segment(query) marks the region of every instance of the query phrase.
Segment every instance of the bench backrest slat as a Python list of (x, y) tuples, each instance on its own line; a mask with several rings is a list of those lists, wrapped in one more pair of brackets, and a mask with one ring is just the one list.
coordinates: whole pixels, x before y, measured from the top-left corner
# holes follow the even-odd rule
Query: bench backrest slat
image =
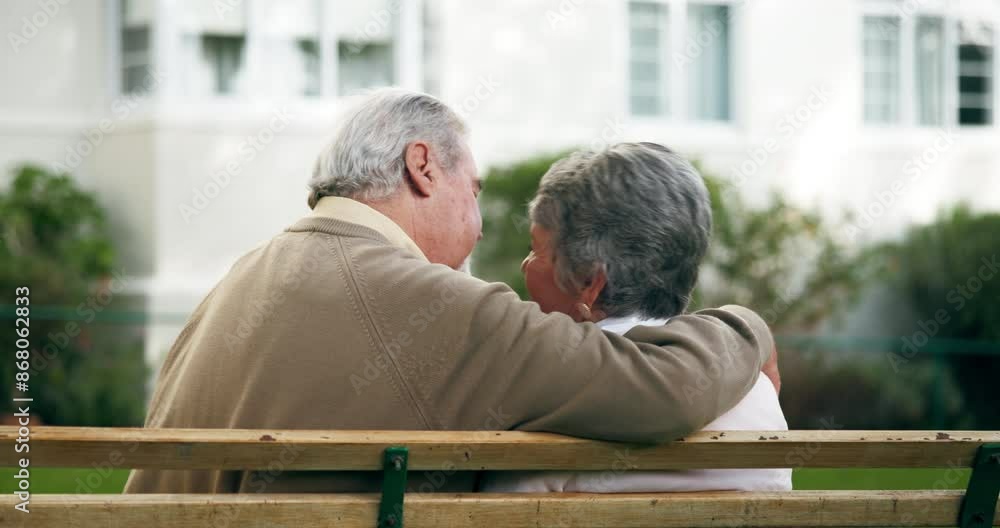
[[(850, 526), (954, 526), (963, 492), (959, 491), (830, 491), (826, 492), (750, 493), (705, 492), (674, 494), (544, 494), (407, 494), (405, 526), (409, 528), (456, 526), (538, 527), (619, 528), (658, 526), (668, 528), (692, 527), (696, 528), (745, 526), (770, 527), (812, 526), (817, 527)], [(29, 515), (12, 510), (13, 497), (0, 497), (0, 525), (7, 527), (64, 528), (71, 526), (142, 526), (146, 528), (186, 528), (196, 526), (231, 526), (269, 528), (307, 528), (312, 527), (373, 528), (379, 497), (375, 495), (282, 495), (250, 494), (246, 495), (138, 495), (116, 496), (82, 495), (35, 495)]]
[[(968, 431), (871, 431), (699, 432), (679, 441), (655, 447), (594, 441), (551, 434), (510, 431), (294, 431), (48, 427), (31, 428), (31, 465), (38, 467), (88, 467), (108, 461), (120, 468), (190, 469), (263, 469), (279, 458), (286, 470), (377, 470), (382, 468), (382, 452), (387, 446), (404, 445), (410, 449), (410, 470), (438, 470), (447, 464), (457, 470), (566, 469), (589, 470), (615, 469), (624, 463), (637, 470), (792, 467), (874, 467), (919, 468), (969, 466), (980, 444), (1000, 441), (1000, 432)], [(0, 426), (0, 466), (15, 466), (22, 455), (14, 451), (19, 428)]]

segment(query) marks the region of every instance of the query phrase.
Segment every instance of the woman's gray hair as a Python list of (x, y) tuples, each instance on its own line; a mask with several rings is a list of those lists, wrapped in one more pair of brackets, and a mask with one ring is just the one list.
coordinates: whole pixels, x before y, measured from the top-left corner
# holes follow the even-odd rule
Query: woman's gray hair
[(393, 88), (374, 90), (348, 114), (331, 144), (323, 150), (316, 161), (309, 185), (310, 191), (309, 204), (312, 208), (320, 198), (326, 196), (337, 196), (376, 201), (392, 195), (404, 180), (406, 147), (414, 141), (423, 140), (435, 147), (440, 157), (439, 162), (446, 168), (451, 168), (461, 155), (461, 144), (468, 132), (464, 121), (444, 103), (430, 95)]
[(638, 315), (651, 318), (667, 317), (684, 313), (697, 279), (699, 266), (708, 248), (712, 219), (709, 195), (701, 176), (690, 163), (664, 146), (652, 143), (620, 143), (600, 152), (586, 151), (576, 152), (552, 165), (541, 181), (536, 195), (529, 207), (531, 221), (552, 233), (552, 245), (556, 279), (559, 287), (568, 292), (580, 291), (600, 269), (606, 273), (607, 283), (594, 304), (609, 316)]

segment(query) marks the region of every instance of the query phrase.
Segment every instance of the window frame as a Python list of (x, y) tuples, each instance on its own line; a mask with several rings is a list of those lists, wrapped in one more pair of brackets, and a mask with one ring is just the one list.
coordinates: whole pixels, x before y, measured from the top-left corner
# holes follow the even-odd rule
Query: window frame
[[(622, 4), (623, 44), (625, 87), (623, 101), (626, 116), (634, 122), (645, 123), (691, 124), (709, 127), (731, 127), (735, 125), (740, 114), (740, 102), (736, 96), (735, 86), (739, 83), (739, 48), (737, 44), (742, 34), (740, 9), (745, 4), (745, 0), (635, 0), (640, 3), (659, 3), (667, 12), (667, 47), (663, 58), (666, 80), (665, 93), (666, 111), (657, 115), (633, 114), (631, 105), (632, 87), (631, 64), (631, 21), (630, 17), (632, 0), (623, 0)], [(728, 23), (728, 118), (724, 119), (701, 119), (692, 115), (691, 99), (688, 88), (690, 83), (689, 73), (678, 67), (673, 58), (673, 50), (684, 50), (687, 43), (688, 33), (688, 8), (692, 5), (726, 6), (729, 12)]]
[(983, 99), (987, 105), (978, 107), (982, 109), (989, 108), (989, 123), (972, 123), (960, 124), (960, 126), (971, 128), (995, 126), (997, 121), (997, 104), (999, 100), (996, 85), (1000, 70), (997, 66), (997, 51), (998, 47), (997, 36), (998, 29), (995, 23), (990, 27), (990, 56), (989, 61), (992, 68), (984, 68), (986, 75), (963, 75), (961, 52), (962, 43), (959, 39), (956, 43), (956, 99), (957, 103), (954, 111), (956, 118), (960, 120), (960, 116), (963, 110), (961, 83), (962, 76), (972, 78), (977, 77), (989, 79), (989, 95)]
[[(243, 0), (247, 10), (247, 25), (243, 55), (243, 65), (247, 88), (242, 93), (189, 96), (179, 89), (179, 83), (170, 81), (185, 67), (181, 62), (180, 43), (182, 32), (169, 5), (171, 0), (152, 0), (155, 14), (150, 24), (150, 66), (167, 80), (154, 92), (145, 96), (159, 101), (230, 104), (273, 97), (254, 89), (268, 73), (260, 61), (261, 26), (267, 22), (261, 18), (254, 4), (270, 0)], [(393, 86), (419, 90), (423, 83), (422, 54), (421, 46), (407, 45), (412, 42), (421, 42), (423, 37), (421, 20), (425, 0), (389, 0), (394, 8), (392, 25), (393, 39)], [(316, 39), (319, 49), (319, 93), (313, 96), (302, 93), (290, 94), (282, 98), (298, 103), (344, 98), (353, 94), (338, 94), (339, 38), (335, 28), (328, 24), (320, 24)], [(108, 50), (107, 83), (113, 97), (132, 96), (124, 90), (122, 36), (122, 10), (125, 0), (105, 0)], [(319, 21), (324, 19), (337, 3), (351, 0), (317, 0)]]
[[(953, 6), (939, 1), (930, 1), (907, 13), (890, 0), (859, 0), (862, 4), (860, 15), (855, 19), (859, 27), (857, 40), (860, 72), (860, 121), (863, 127), (878, 129), (912, 128), (929, 129), (995, 130), (998, 126), (998, 110), (1000, 106), (1000, 90), (997, 85), (1000, 75), (1000, 62), (997, 58), (997, 52), (1000, 47), (1000, 5), (990, 10), (990, 16), (982, 20), (991, 24), (993, 31), (993, 82), (991, 86), (993, 107), (990, 124), (962, 124), (958, 122), (959, 99), (958, 76), (958, 47), (959, 43), (958, 28), (961, 13), (956, 13)], [(900, 76), (900, 100), (899, 117), (896, 122), (885, 123), (868, 121), (864, 115), (868, 95), (864, 86), (866, 70), (864, 51), (864, 19), (870, 16), (896, 17), (900, 26), (900, 52), (897, 59)], [(940, 124), (921, 124), (917, 110), (916, 73), (916, 54), (915, 43), (917, 20), (921, 17), (941, 18), (943, 29), (944, 50), (942, 112), (944, 116), (939, 116)]]
[(868, 18), (895, 19), (897, 25), (896, 29), (898, 37), (895, 56), (889, 58), (888, 63), (894, 63), (895, 71), (898, 76), (894, 88), (896, 93), (890, 93), (885, 85), (880, 87), (885, 93), (879, 93), (878, 103), (886, 103), (881, 98), (889, 93), (889, 100), (897, 98), (897, 105), (895, 109), (896, 121), (905, 120), (904, 112), (913, 110), (902, 105), (903, 95), (911, 87), (906, 85), (908, 80), (912, 86), (912, 79), (915, 69), (911, 69), (909, 73), (903, 70), (903, 63), (913, 65), (913, 61), (906, 58), (908, 53), (912, 58), (912, 48), (907, 50), (905, 45), (907, 41), (906, 30), (897, 17), (887, 15), (867, 13), (861, 17), (862, 51), (861, 55), (862, 69), (862, 89), (863, 93), (862, 108), (862, 117), (867, 124), (880, 125), (892, 124), (894, 120), (882, 121), (868, 121), (868, 114), (869, 101), (866, 88), (868, 83), (868, 60), (869, 56), (865, 49), (867, 43), (868, 29), (866, 25)]

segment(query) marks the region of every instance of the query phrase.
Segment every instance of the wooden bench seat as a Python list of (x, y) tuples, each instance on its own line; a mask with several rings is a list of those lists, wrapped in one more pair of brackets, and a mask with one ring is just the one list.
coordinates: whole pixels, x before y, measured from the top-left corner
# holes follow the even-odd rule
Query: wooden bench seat
[[(548, 434), (507, 431), (324, 431), (174, 430), (40, 427), (31, 429), (30, 467), (101, 467), (179, 469), (266, 469), (279, 459), (283, 470), (382, 470), (387, 447), (404, 446), (408, 449), (404, 470), (510, 470), (517, 469), (612, 470), (625, 451), (634, 470), (776, 467), (968, 468), (983, 461), (981, 447), (1000, 443), (1000, 432), (966, 431), (851, 431), (701, 432), (667, 445), (645, 446), (593, 441)], [(830, 491), (603, 494), (580, 493), (552, 494), (406, 493), (403, 520), (408, 528), (448, 526), (714, 527), (869, 526), (958, 526), (966, 491), (945, 489), (944, 483), (938, 489), (914, 491)], [(243, 495), (32, 495), (28, 515), (15, 510), (16, 495), (0, 498), (0, 527), (48, 527), (135, 526), (144, 528), (205, 526), (294, 527), (330, 526), (372, 528), (377, 523), (381, 494), (282, 494), (256, 493)], [(976, 467), (973, 480), (995, 500), (978, 526), (1000, 526), (995, 487), (981, 486), (984, 481), (1000, 487), (1000, 456), (995, 470)], [(0, 466), (13, 467), (22, 455), (14, 452), (17, 428), (0, 426)], [(967, 527), (977, 526), (975, 518), (964, 521)]]

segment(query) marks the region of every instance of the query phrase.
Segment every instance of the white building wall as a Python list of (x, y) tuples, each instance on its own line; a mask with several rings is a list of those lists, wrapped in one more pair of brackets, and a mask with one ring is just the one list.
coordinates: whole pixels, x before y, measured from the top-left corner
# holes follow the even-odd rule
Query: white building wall
[(617, 30), (607, 28), (609, 21), (624, 21), (624, 2), (582, 2), (559, 23), (553, 26), (547, 12), (557, 7), (558, 2), (503, 2), (445, 0), (441, 4), (443, 9), (442, 98), (462, 111), (471, 125), (473, 149), (481, 167), (587, 143), (600, 136), (603, 127), (614, 129), (625, 120), (625, 84), (627, 63), (620, 60), (624, 55), (624, 27)]
[[(424, 0), (440, 10), (437, 25), (440, 96), (465, 114), (472, 128), (472, 145), (481, 169), (540, 153), (620, 141), (658, 141), (704, 161), (705, 166), (757, 200), (774, 186), (802, 204), (832, 212), (847, 206), (869, 207), (903, 178), (906, 183), (860, 237), (890, 237), (911, 222), (929, 220), (941, 205), (965, 199), (980, 209), (1000, 210), (1000, 127), (958, 130), (946, 149), (933, 149), (941, 130), (906, 128), (879, 129), (862, 124), (861, 1), (761, 0), (739, 3), (733, 22), (733, 120), (729, 123), (693, 123), (680, 120), (631, 118), (627, 103), (627, 5), (624, 0), (558, 1)], [(0, 86), (0, 166), (7, 170), (17, 161), (64, 162), (66, 145), (73, 146), (108, 117), (113, 126), (75, 172), (85, 186), (96, 191), (109, 210), (124, 269), (153, 312), (189, 313), (239, 256), (274, 235), (307, 212), (305, 185), (316, 155), (332, 134), (344, 100), (263, 100), (252, 96), (193, 102), (181, 91), (166, 88), (161, 99), (141, 102), (127, 112), (114, 111), (133, 99), (117, 97), (109, 85), (117, 74), (110, 2), (68, 2), (23, 48), (1, 47), (6, 79)], [(149, 326), (149, 356), (157, 361), (180, 329), (178, 320)], [(39, 10), (35, 2), (9, 2), (0, 18), (4, 31), (16, 31)], [(940, 158), (911, 182), (914, 158), (929, 152)], [(247, 154), (247, 139), (271, 129), (273, 140)], [(418, 86), (420, 74), (410, 63), (402, 69), (407, 85)], [(290, 117), (280, 131), (269, 124), (282, 108)], [(233, 163), (228, 180), (217, 175)], [(164, 62), (178, 68), (177, 57), (167, 56)], [(419, 42), (418, 34), (410, 34), (403, 42)], [(160, 36), (160, 53), (171, 53)]]
[[(626, 97), (627, 39), (625, 2), (516, 2), (499, 6), (483, 0), (462, 1), (463, 10), (446, 0), (445, 40), (454, 44), (447, 48), (442, 98), (467, 110), (474, 133), (472, 144), (482, 166), (514, 160), (536, 153), (627, 140), (656, 140), (702, 160), (708, 169), (736, 185), (751, 198), (763, 199), (770, 188), (781, 189), (797, 202), (833, 213), (845, 208), (875, 211), (872, 226), (861, 229), (863, 236), (889, 237), (910, 223), (930, 220), (942, 205), (964, 200), (981, 209), (1000, 209), (1000, 159), (994, 149), (1000, 142), (999, 127), (957, 129), (951, 142), (941, 141), (941, 129), (905, 127), (882, 129), (865, 125), (862, 119), (861, 2), (762, 0), (743, 3), (733, 9), (733, 122), (724, 124), (686, 122), (674, 119), (639, 119), (628, 116)], [(475, 93), (484, 80), (499, 87), (483, 101), (476, 100)], [(923, 155), (933, 162), (913, 176)], [(879, 208), (879, 195), (892, 197), (890, 207)], [(902, 184), (902, 192), (892, 192), (893, 184)]]
[[(66, 156), (66, 146), (83, 137), (81, 131), (96, 115), (107, 100), (105, 87), (107, 62), (104, 54), (106, 36), (102, 11), (87, 3), (69, 3), (64, 6), (54, 1), (48, 13), (35, 2), (6, 2), (1, 16), (3, 44), (0, 48), (0, 62), (3, 66), (3, 81), (0, 86), (0, 169), (7, 171), (15, 164), (25, 161), (52, 162), (63, 161)], [(83, 179), (91, 176), (90, 163), (83, 163), (79, 173)]]

